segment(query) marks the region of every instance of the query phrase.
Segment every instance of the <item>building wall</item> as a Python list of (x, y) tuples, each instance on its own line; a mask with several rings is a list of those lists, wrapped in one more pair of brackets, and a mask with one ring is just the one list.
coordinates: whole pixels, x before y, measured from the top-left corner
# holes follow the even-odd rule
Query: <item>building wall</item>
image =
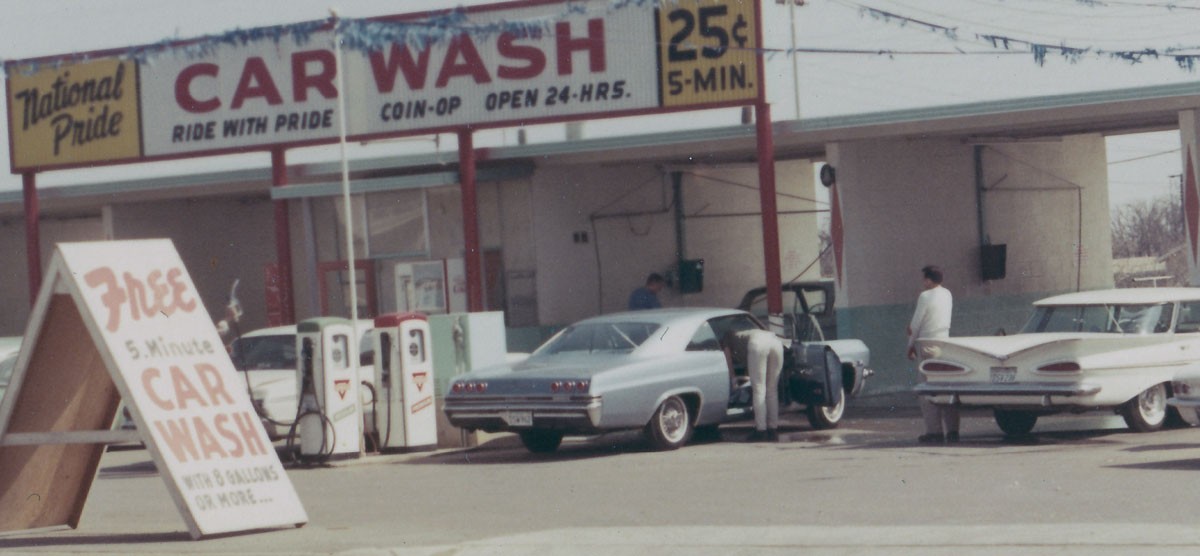
[[(749, 288), (766, 285), (760, 196), (757, 188), (759, 171), (756, 164), (698, 170), (685, 176), (684, 197), (687, 258), (705, 259), (705, 291), (703, 295), (685, 297), (683, 304), (691, 306), (714, 305), (724, 307), (735, 307)], [(783, 282), (820, 279), (818, 221), (827, 215), (828, 204), (816, 202), (816, 186), (810, 160), (780, 161), (776, 165), (776, 198), (780, 245), (780, 274)]]
[[(874, 141), (836, 144), (829, 151), (829, 160), (838, 170), (838, 190), (844, 227), (844, 272), (839, 282), (839, 337), (863, 339), (872, 350), (873, 366), (880, 372), (870, 386), (872, 392), (903, 392), (917, 379), (912, 364), (905, 357), (905, 330), (921, 287), (920, 267), (930, 263), (944, 268), (946, 285), (955, 295), (952, 336), (995, 334), (1000, 329), (1010, 332), (1022, 325), (1031, 301), (1050, 293), (1112, 287), (1111, 240), (1108, 211), (1106, 154), (1103, 136), (1086, 134), (1051, 142), (997, 144), (982, 147), (983, 182), (987, 191), (978, 195), (975, 174), (975, 146), (948, 140)], [(980, 267), (980, 201), (982, 205), (985, 239), (1007, 246), (1006, 278), (983, 282)]]
[(168, 238), (172, 240), (197, 288), (200, 298), (214, 320), (221, 318), (234, 280), (239, 280), (238, 294), (244, 313), (240, 326), (245, 331), (266, 326), (265, 302), (264, 265), (275, 261), (274, 216), (271, 201), (264, 197), (236, 198), (219, 198), (213, 197), (111, 205), (111, 212), (113, 237), (118, 240)]
[(478, 184), (479, 223), (481, 247), (485, 250), (501, 250), (503, 266), (503, 305), (506, 309), (506, 320), (509, 327), (529, 327), (538, 325), (537, 272), (536, 243), (534, 239), (533, 220), (534, 209), (531, 198), (532, 186), (528, 178), (501, 182), (490, 182)]
[[(841, 213), (845, 223), (845, 259), (839, 283), (839, 337), (863, 339), (871, 349), (877, 374), (866, 393), (906, 392), (916, 376), (904, 355), (904, 330), (920, 287), (920, 266), (942, 265), (956, 300), (952, 335), (988, 334), (1021, 327), (1030, 301), (1049, 293), (1112, 286), (1104, 138), (1090, 134), (1047, 142), (994, 144), (981, 147), (984, 193), (976, 191), (975, 146), (958, 141), (919, 139), (831, 144), (826, 159), (837, 168)], [(527, 178), (479, 185), (480, 240), (484, 250), (501, 250), (511, 330), (553, 328), (596, 314), (624, 310), (629, 293), (651, 272), (670, 273), (678, 255), (671, 169), (652, 165), (542, 164)], [(244, 330), (265, 326), (263, 266), (275, 260), (273, 207), (267, 197), (185, 199), (111, 205), (107, 212), (114, 239), (173, 238), (213, 318), (219, 317), (233, 279), (241, 279), (239, 295), (245, 309)], [(685, 296), (670, 288), (661, 295), (666, 306), (733, 306), (747, 289), (765, 283), (756, 164), (681, 169), (683, 257), (705, 260), (704, 291)], [(814, 200), (818, 193), (810, 160), (779, 161), (776, 168), (781, 247), (781, 280), (817, 278), (818, 224), (827, 206)], [(461, 194), (455, 185), (419, 192), (428, 215), (428, 247), (372, 243), (371, 250), (385, 254), (382, 269), (395, 260), (462, 256)], [(0, 317), (3, 334), (21, 334), (28, 316), (23, 224), (15, 218), (0, 225), (9, 231), (0, 241), (12, 262), (0, 274), (7, 282), (0, 292), (10, 310)], [(316, 280), (308, 259), (306, 222), (301, 202), (291, 202), (291, 225), (298, 320), (317, 315), (309, 301)], [(331, 198), (313, 199), (314, 261), (336, 260), (342, 248), (337, 203)], [(46, 261), (54, 242), (104, 238), (105, 223), (98, 214), (68, 219), (43, 218), (42, 247)], [(1007, 277), (989, 282), (980, 280), (979, 258), (981, 201), (985, 239), (1008, 247)], [(393, 285), (382, 271), (377, 285), (384, 298)]]
[[(29, 318), (32, 301), (30, 297), (26, 248), (25, 222), (23, 218), (0, 219), (0, 253), (4, 253), (5, 264), (0, 265), (0, 305), (6, 309), (0, 312), (0, 336), (23, 336)], [(43, 269), (49, 264), (56, 244), (62, 242), (92, 241), (104, 239), (104, 225), (99, 210), (95, 212), (68, 216), (43, 216), (39, 221), (40, 250)]]
[[(574, 165), (539, 167), (532, 181), (533, 217), (536, 254), (539, 320), (542, 325), (562, 325), (593, 315), (625, 310), (630, 292), (643, 284), (649, 272), (670, 273), (677, 261), (676, 218), (670, 170), (652, 166), (603, 166)], [(704, 291), (685, 295), (672, 288), (659, 294), (664, 306), (735, 306), (745, 291), (765, 283), (757, 167), (753, 164), (683, 170), (681, 192), (683, 200), (683, 257), (705, 260)], [(776, 165), (778, 211), (805, 213), (780, 215), (782, 280), (792, 280), (816, 258), (819, 248), (816, 205), (810, 161), (783, 161)], [(813, 279), (820, 274), (816, 263), (802, 279)], [(577, 241), (586, 233), (587, 242)]]

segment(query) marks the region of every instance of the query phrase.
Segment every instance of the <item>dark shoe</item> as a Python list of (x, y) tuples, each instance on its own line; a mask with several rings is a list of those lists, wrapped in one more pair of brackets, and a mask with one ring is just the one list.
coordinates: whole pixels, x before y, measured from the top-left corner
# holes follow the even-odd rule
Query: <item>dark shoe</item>
[(779, 438), (778, 429), (768, 429), (766, 433), (766, 442), (778, 442)]
[(939, 444), (944, 442), (944, 438), (942, 434), (936, 433), (929, 433), (921, 435), (917, 438), (917, 442), (924, 444)]
[(750, 443), (763, 442), (768, 440), (768, 436), (766, 431), (755, 430), (752, 434), (747, 437), (746, 442)]
[(946, 443), (958, 443), (960, 439), (959, 435), (960, 434), (956, 431), (946, 433), (945, 438)]

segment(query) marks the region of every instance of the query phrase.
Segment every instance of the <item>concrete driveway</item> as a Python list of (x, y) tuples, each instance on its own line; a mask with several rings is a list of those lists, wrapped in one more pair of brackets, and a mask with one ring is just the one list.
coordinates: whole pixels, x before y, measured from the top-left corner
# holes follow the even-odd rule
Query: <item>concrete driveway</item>
[(965, 415), (962, 443), (942, 446), (918, 445), (919, 417), (915, 409), (851, 408), (845, 423), (834, 431), (812, 431), (801, 415), (786, 418), (782, 443), (745, 444), (749, 425), (723, 427), (723, 440), (695, 443), (673, 452), (649, 452), (635, 434), (618, 434), (589, 439), (568, 439), (557, 453), (537, 456), (524, 451), (511, 435), (497, 435), (473, 450), (367, 457), (332, 467), (288, 470), (311, 519), (304, 528), (256, 532), (193, 541), (144, 450), (107, 453), (78, 530), (0, 535), (0, 550), (7, 554), (105, 553), (286, 554), (728, 554), (735, 553), (876, 554), (1066, 554), (1193, 553), (1200, 544), (1192, 485), (1200, 474), (1200, 429), (1186, 428), (1147, 434), (1128, 433), (1119, 417), (1101, 415), (1043, 418), (1033, 436), (1017, 443), (1003, 438), (987, 413)]

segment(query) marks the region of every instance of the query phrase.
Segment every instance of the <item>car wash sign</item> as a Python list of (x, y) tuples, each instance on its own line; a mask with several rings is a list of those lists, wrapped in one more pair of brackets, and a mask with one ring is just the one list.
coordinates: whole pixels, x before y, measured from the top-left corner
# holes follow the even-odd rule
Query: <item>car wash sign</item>
[[(340, 126), (339, 95), (345, 93), (347, 135), (356, 140), (426, 133), (470, 127), (497, 127), (736, 105), (754, 102), (761, 94), (759, 2), (746, 0), (585, 1), (534, 0), (365, 20), (338, 20), (240, 32), (233, 41), (223, 37), (81, 57), (8, 63), (11, 157), (14, 171), (232, 152), (282, 145), (317, 144), (337, 140)], [(338, 44), (342, 51), (345, 91), (338, 91)]]
[(82, 301), (79, 311), (136, 422), (137, 427), (194, 536), (306, 523), (307, 516), (249, 399), (243, 379), (239, 377), (175, 249), (169, 240), (131, 241), (60, 244), (52, 270)]

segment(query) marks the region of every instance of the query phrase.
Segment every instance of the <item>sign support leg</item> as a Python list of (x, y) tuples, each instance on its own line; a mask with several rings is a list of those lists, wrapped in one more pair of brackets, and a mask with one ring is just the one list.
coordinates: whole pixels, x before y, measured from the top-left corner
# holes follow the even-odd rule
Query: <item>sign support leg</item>
[(35, 302), (42, 282), (40, 245), (39, 202), (36, 187), (36, 173), (28, 172), (22, 174), (24, 211), (29, 290), (31, 307)]

